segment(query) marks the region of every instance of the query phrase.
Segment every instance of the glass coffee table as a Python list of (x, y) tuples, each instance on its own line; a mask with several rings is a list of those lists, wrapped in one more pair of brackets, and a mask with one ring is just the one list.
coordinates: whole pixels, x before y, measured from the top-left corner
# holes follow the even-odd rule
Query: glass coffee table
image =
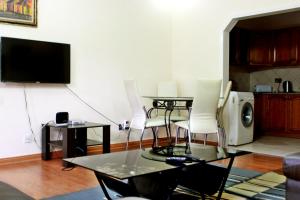
[[(199, 172), (193, 171), (200, 169), (207, 170), (202, 166), (207, 166), (208, 162), (229, 158), (228, 166), (220, 168), (222, 177), (218, 177), (221, 181), (217, 189), (219, 191), (218, 198), (220, 199), (222, 193), (235, 156), (244, 154), (245, 152), (232, 149), (213, 146), (208, 145), (204, 146), (200, 144), (191, 144), (188, 155), (185, 146), (165, 147), (158, 147), (154, 149), (151, 148), (143, 150), (142, 149), (87, 156), (64, 159), (64, 161), (92, 170), (93, 170), (107, 199), (111, 199), (105, 187), (107, 187), (115, 191), (123, 196), (141, 196), (152, 199), (168, 199), (178, 184), (182, 183), (194, 189), (186, 178)], [(211, 174), (212, 178), (215, 175)]]

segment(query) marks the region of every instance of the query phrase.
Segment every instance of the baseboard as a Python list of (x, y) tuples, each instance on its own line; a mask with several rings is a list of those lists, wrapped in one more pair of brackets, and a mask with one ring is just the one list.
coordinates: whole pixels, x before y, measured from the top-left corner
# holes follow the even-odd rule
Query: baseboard
[[(16, 164), (25, 162), (36, 161), (40, 161), (41, 159), (41, 153), (37, 153), (39, 154), (33, 154), (29, 155), (6, 158), (4, 158), (0, 159), (0, 166), (5, 165)], [(102, 152), (102, 145), (96, 145), (94, 146), (89, 146), (88, 149), (88, 155), (101, 154)], [(111, 152), (124, 151), (126, 147), (126, 143), (117, 143), (115, 144), (111, 144)], [(139, 147), (139, 141), (131, 141), (133, 142), (129, 142), (128, 148), (129, 150), (134, 149), (138, 149)], [(61, 149), (57, 151), (51, 153), (51, 157), (54, 159), (58, 158), (62, 158), (62, 154), (63, 156)], [(153, 139), (143, 140), (143, 147), (151, 147), (152, 145)], [(167, 144), (167, 140), (166, 138), (162, 138), (159, 140), (161, 145), (166, 144)]]
[[(41, 155), (40, 153), (38, 154), (34, 154), (22, 156), (15, 157), (5, 158), (0, 159), (0, 166), (5, 165), (16, 164), (25, 162), (36, 161), (40, 161), (41, 159)], [(94, 146), (89, 146), (87, 152), (88, 150), (88, 155), (102, 154), (102, 145), (96, 145)], [(117, 143), (115, 144), (111, 144), (111, 152), (113, 152), (124, 151), (126, 147), (126, 143)], [(140, 145), (139, 141), (133, 141), (128, 143), (128, 150), (137, 149), (141, 146)], [(63, 155), (61, 150), (50, 153), (51, 154), (51, 158), (54, 159), (62, 158), (62, 154)], [(143, 147), (147, 148), (152, 146), (153, 140), (151, 139), (147, 139), (149, 140), (143, 140)], [(168, 139), (166, 138), (160, 138), (159, 140), (159, 144), (162, 145), (167, 145), (168, 143)], [(208, 141), (207, 144), (214, 145), (217, 143)], [(193, 141), (193, 142), (198, 143), (202, 143), (202, 141), (198, 140), (197, 141)], [(184, 140), (180, 140), (180, 142), (184, 142)]]
[(35, 161), (41, 160), (41, 154), (31, 154), (33, 155), (28, 155), (15, 157), (5, 158), (0, 159), (0, 166), (6, 165), (15, 164), (26, 162)]

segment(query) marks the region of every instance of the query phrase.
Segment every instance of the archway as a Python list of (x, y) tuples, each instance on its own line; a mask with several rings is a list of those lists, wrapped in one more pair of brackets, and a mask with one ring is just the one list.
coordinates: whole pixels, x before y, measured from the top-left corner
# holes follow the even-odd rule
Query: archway
[(236, 17), (232, 17), (229, 21), (229, 22), (225, 27), (223, 32), (222, 41), (222, 53), (223, 51), (222, 58), (222, 63), (223, 65), (222, 69), (223, 79), (225, 83), (229, 80), (229, 65), (230, 67), (229, 58), (229, 51), (230, 45), (229, 40), (230, 32), (240, 20), (254, 19), (259, 18), (270, 16), (279, 16), (286, 13), (296, 12), (300, 12), (300, 7), (292, 7), (288, 8), (285, 8), (281, 10), (266, 11), (255, 13), (247, 14)]

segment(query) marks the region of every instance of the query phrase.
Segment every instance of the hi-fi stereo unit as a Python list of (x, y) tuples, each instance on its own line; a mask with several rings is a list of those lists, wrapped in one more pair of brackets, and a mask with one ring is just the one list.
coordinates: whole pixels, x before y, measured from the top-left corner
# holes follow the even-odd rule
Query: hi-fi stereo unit
[(69, 116), (68, 112), (57, 112), (56, 115), (56, 123), (57, 125), (61, 124), (65, 124), (67, 125), (69, 120)]

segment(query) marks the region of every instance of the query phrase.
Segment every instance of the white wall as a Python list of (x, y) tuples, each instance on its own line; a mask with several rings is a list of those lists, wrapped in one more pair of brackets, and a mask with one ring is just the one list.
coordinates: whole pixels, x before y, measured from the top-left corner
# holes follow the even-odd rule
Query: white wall
[(195, 0), (187, 0), (194, 4), (184, 10), (178, 10), (173, 12), (172, 31), (172, 66), (173, 78), (178, 80), (195, 79), (202, 77), (207, 77), (218, 78), (223, 76), (223, 34), (224, 30), (233, 18), (237, 18), (247, 16), (265, 13), (273, 11), (286, 9), (300, 6), (300, 1), (290, 0), (280, 1), (282, 0), (256, 0), (252, 1), (234, 0), (221, 1), (217, 0), (203, 0), (199, 1)]
[[(120, 122), (125, 119), (130, 119), (130, 112), (122, 81), (126, 79), (137, 79), (142, 95), (155, 94), (157, 81), (175, 79), (180, 80), (182, 91), (190, 91), (191, 84), (184, 84), (187, 80), (196, 79), (201, 77), (222, 78), (228, 67), (225, 62), (225, 70), (223, 74), (223, 52), (223, 32), (232, 18), (278, 10), (296, 7), (300, 7), (300, 0), (257, 0), (253, 1), (233, 0), (222, 1), (216, 0), (96, 0), (81, 1), (63, 0), (38, 0), (38, 28), (4, 24), (0, 24), (0, 36), (5, 36), (70, 43), (72, 47), (71, 72), (71, 82), (69, 86), (81, 97), (91, 105), (115, 121)], [(30, 133), (25, 107), (22, 84), (2, 84), (0, 86), (0, 144), (1, 148), (0, 158), (38, 153), (41, 149), (32, 143), (26, 145), (23, 141), (24, 135)], [(28, 106), (36, 138), (40, 137), (40, 124), (53, 119), (57, 111), (68, 111), (71, 118), (76, 118), (104, 123), (108, 122), (85, 106), (62, 85), (46, 85), (26, 84), (26, 90), (28, 97)], [(112, 142), (124, 141), (125, 134), (116, 130), (117, 126), (112, 126)], [(172, 18), (166, 7), (173, 5)]]
[[(136, 79), (143, 95), (156, 94), (156, 83), (161, 80), (171, 79), (171, 61), (170, 56), (171, 40), (170, 36), (171, 26), (169, 14), (158, 9), (151, 0), (90, 0), (86, 1), (62, 0), (38, 0), (38, 24), (37, 28), (0, 23), (0, 36), (4, 36), (69, 43), (71, 44), (71, 81), (70, 88), (91, 105), (113, 120), (118, 123), (125, 119), (130, 119), (131, 114), (124, 89), (123, 79)], [(0, 83), (0, 158), (38, 153), (41, 151), (35, 143), (25, 144), (24, 139), (25, 134), (31, 134), (26, 113), (23, 89), (24, 84)], [(80, 119), (104, 123), (110, 123), (83, 104), (67, 90), (65, 85), (26, 84), (28, 107), (36, 137), (39, 143), (41, 124), (54, 119), (57, 111), (68, 111), (71, 118)], [(116, 126), (112, 125), (112, 142), (124, 141), (126, 134), (118, 131)]]
[[(228, 51), (229, 45), (229, 38), (228, 32), (234, 24), (234, 20), (241, 18), (260, 15), (266, 13), (300, 7), (300, 0), (254, 0), (250, 1), (238, 0), (228, 0), (224, 1), (216, 0), (186, 0), (191, 6), (182, 8), (174, 9), (172, 17), (172, 78), (178, 81), (181, 85), (182, 95), (187, 95), (192, 94), (193, 86), (192, 81), (187, 82), (187, 80), (193, 80), (201, 78), (222, 78), (226, 81), (229, 75), (229, 55)], [(178, 0), (175, 2), (180, 2), (184, 0)]]

